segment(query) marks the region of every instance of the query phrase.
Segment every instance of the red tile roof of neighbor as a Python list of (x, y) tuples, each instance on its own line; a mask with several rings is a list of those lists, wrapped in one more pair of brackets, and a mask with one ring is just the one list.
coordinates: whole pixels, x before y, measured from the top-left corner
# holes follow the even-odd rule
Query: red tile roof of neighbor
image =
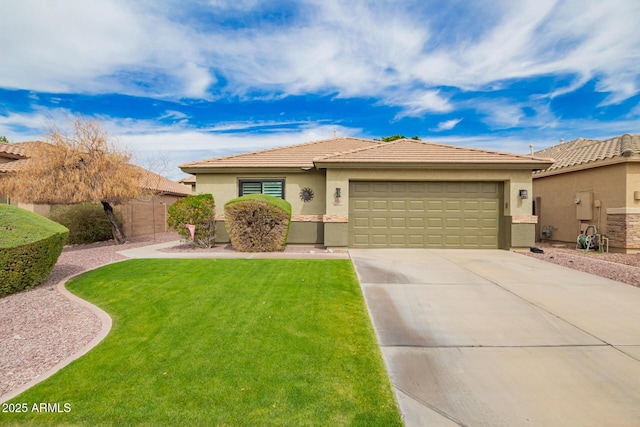
[(559, 144), (537, 152), (534, 154), (547, 157), (554, 157), (555, 163), (545, 171), (552, 171), (573, 166), (584, 165), (586, 166), (593, 162), (620, 157), (629, 157), (635, 155), (640, 154), (640, 135), (623, 134), (624, 135), (605, 140), (593, 140), (581, 138), (568, 142)]
[(234, 155), (186, 163), (179, 166), (185, 171), (195, 173), (200, 169), (285, 167), (310, 168), (324, 164), (501, 164), (532, 165), (536, 168), (544, 168), (553, 163), (551, 159), (534, 156), (522, 155), (433, 143), (407, 139), (383, 142), (343, 137)]

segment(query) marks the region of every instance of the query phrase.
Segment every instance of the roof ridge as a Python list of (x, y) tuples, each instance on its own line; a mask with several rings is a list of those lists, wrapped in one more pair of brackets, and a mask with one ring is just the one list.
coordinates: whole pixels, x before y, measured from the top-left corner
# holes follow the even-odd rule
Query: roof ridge
[(501, 151), (471, 147), (453, 145), (451, 144), (446, 144), (429, 141), (410, 140), (407, 141), (413, 141), (413, 142), (430, 144), (435, 145), (452, 148), (460, 150), (468, 150), (485, 153), (496, 154), (502, 156), (515, 156), (520, 158), (531, 159), (537, 159), (548, 160), (548, 158), (541, 157), (537, 156), (533, 156), (529, 154), (521, 154)]
[(178, 167), (188, 166), (194, 164), (215, 160), (226, 160), (244, 156), (254, 155), (296, 147), (314, 145), (330, 141), (353, 139), (362, 141), (373, 142), (362, 138), (348, 137), (335, 137), (333, 138), (329, 138), (318, 140), (301, 143), (298, 143), (258, 150), (233, 154), (224, 156), (213, 157), (209, 158), (185, 163), (178, 165)]
[(365, 147), (356, 148), (348, 150), (341, 151), (319, 156), (313, 159), (314, 162), (318, 160), (323, 160), (331, 158), (336, 156), (358, 152), (377, 148), (384, 144), (388, 144), (396, 141), (384, 142), (379, 142), (374, 140), (370, 140), (358, 138), (353, 139), (358, 139), (362, 141), (371, 142), (378, 145), (373, 145)]

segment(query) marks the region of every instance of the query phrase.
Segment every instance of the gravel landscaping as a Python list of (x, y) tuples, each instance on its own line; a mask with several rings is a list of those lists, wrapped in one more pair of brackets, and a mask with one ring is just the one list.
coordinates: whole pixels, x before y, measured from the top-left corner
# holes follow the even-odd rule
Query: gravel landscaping
[[(56, 284), (84, 271), (117, 261), (125, 259), (118, 251), (180, 239), (176, 233), (164, 233), (134, 240), (123, 245), (115, 245), (111, 242), (88, 245), (66, 247), (50, 276), (44, 283), (31, 290), (0, 298), (0, 387), (1, 396), (34, 379), (66, 358), (80, 350), (96, 336), (101, 326), (97, 317), (85, 308), (80, 307), (66, 299), (55, 290)], [(588, 253), (568, 247), (562, 248), (540, 243), (538, 247), (544, 250), (544, 255), (528, 252), (522, 254), (532, 257), (640, 287), (640, 254)], [(167, 252), (219, 252), (234, 251), (229, 245), (220, 245), (212, 249), (203, 250), (182, 245), (168, 248)], [(321, 253), (326, 249), (289, 246), (285, 252), (300, 253)]]
[(545, 254), (540, 254), (528, 252), (522, 254), (549, 262), (578, 270), (625, 283), (633, 286), (640, 287), (640, 254), (603, 253), (591, 251), (577, 250), (569, 244), (564, 247), (559, 247), (543, 243), (538, 243), (537, 247), (543, 250)]

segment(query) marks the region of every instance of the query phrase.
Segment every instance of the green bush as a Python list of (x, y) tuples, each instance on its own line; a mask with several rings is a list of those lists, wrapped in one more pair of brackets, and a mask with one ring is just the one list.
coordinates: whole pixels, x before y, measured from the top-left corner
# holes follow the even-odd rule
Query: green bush
[(101, 204), (82, 203), (81, 204), (53, 206), (49, 218), (54, 221), (63, 225), (69, 229), (69, 236), (67, 240), (67, 244), (87, 244), (96, 242), (109, 240), (113, 238), (112, 228)]
[(291, 206), (287, 201), (273, 196), (260, 194), (253, 194), (244, 196), (231, 200), (225, 204), (225, 222), (232, 246), (237, 250), (243, 252), (267, 252), (283, 250), (286, 244), (291, 218)]
[(69, 232), (67, 228), (40, 215), (14, 206), (6, 205), (0, 205), (0, 297), (9, 294), (34, 287), (46, 279), (53, 268), (63, 248)]
[(169, 207), (168, 214), (167, 223), (169, 227), (175, 230), (185, 239), (190, 239), (190, 232), (186, 227), (187, 223), (195, 226), (194, 243), (200, 247), (209, 248), (215, 246), (215, 203), (212, 194), (202, 194), (189, 196), (177, 201)]

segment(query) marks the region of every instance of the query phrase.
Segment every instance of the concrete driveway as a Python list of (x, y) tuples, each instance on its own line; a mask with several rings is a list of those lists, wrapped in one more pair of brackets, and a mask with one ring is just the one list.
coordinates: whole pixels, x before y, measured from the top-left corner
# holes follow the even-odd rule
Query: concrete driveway
[(507, 251), (491, 250), (428, 250), (383, 249), (350, 251), (406, 426), (520, 426), (640, 426), (640, 289)]

